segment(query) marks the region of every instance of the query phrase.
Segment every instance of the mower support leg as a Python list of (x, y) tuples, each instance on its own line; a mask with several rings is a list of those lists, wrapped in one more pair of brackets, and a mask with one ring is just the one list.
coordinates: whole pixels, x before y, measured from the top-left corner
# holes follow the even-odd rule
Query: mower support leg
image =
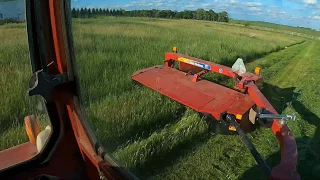
[(195, 74), (194, 75), (193, 80), (192, 78), (192, 82), (197, 82), (199, 77), (200, 77), (208, 72), (208, 70), (202, 70), (202, 71)]

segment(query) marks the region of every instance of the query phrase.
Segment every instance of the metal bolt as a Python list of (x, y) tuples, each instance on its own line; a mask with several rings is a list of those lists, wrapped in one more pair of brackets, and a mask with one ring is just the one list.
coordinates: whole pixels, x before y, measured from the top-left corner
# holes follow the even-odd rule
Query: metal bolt
[(294, 113), (290, 115), (282, 115), (266, 114), (258, 114), (257, 117), (261, 119), (280, 119), (280, 123), (283, 124), (287, 124), (285, 123), (289, 120), (291, 120), (295, 121), (296, 117), (295, 113)]

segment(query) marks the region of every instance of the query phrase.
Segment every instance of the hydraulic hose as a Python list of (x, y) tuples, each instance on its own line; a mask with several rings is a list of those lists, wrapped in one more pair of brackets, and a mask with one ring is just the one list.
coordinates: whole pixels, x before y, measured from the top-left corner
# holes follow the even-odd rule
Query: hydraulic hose
[(241, 128), (237, 121), (235, 116), (231, 114), (228, 114), (226, 117), (226, 121), (232, 124), (236, 129), (236, 130), (248, 148), (255, 159), (256, 161), (260, 166), (268, 177), (270, 176), (271, 172), (270, 168), (269, 167), (262, 158), (258, 151), (256, 150), (254, 146), (244, 132)]

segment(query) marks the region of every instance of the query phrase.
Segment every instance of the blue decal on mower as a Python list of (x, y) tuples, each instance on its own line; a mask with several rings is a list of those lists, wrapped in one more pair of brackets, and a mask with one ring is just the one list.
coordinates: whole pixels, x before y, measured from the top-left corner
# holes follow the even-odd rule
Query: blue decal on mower
[(211, 66), (201, 63), (197, 62), (192, 63), (196, 66), (200, 67), (204, 69), (211, 70)]

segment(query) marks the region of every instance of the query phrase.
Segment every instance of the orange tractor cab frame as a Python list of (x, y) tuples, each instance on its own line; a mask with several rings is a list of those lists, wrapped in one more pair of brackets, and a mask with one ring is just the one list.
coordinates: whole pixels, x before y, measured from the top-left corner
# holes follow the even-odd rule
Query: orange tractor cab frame
[[(29, 95), (39, 95), (43, 97), (50, 120), (52, 130), (47, 142), (39, 153), (34, 140), (0, 152), (0, 179), (99, 179), (102, 174), (108, 179), (138, 179), (117, 162), (109, 155), (98, 141), (84, 114), (80, 101), (80, 91), (78, 83), (78, 78), (73, 45), (73, 40), (71, 20), (71, 10), (70, 0), (25, 0), (26, 8), (27, 30), (31, 64), (33, 76), (30, 79), (30, 83)], [(25, 118), (25, 122), (31, 126), (35, 124), (33, 115)], [(27, 135), (31, 135), (37, 131), (36, 128), (31, 129)]]
[[(39, 152), (34, 141), (39, 131), (36, 126), (35, 116), (27, 116), (25, 121), (28, 128), (29, 142), (0, 152), (0, 179), (64, 179), (100, 179), (102, 175), (109, 179), (138, 179), (111, 156), (102, 146), (96, 137), (85, 115), (80, 98), (80, 89), (74, 51), (71, 24), (70, 0), (26, 0), (26, 9), (27, 27), (30, 56), (33, 74), (30, 79), (29, 95), (39, 95), (43, 97), (50, 120), (52, 130), (47, 142)], [(158, 66), (139, 71), (132, 76), (133, 80), (141, 83), (201, 113), (211, 117), (221, 125), (216, 126), (223, 132), (232, 132), (240, 135), (257, 161), (262, 167), (270, 179), (300, 179), (299, 175), (296, 170), (297, 160), (297, 147), (294, 139), (284, 120), (291, 116), (279, 115), (259, 90), (257, 85), (262, 84), (258, 68), (256, 74), (247, 73), (240, 75), (228, 67), (179, 54), (175, 52), (166, 54), (165, 61), (165, 66)], [(281, 162), (271, 170), (260, 156), (246, 136), (241, 125), (250, 109), (254, 109), (255, 115), (254, 119), (271, 128), (280, 143), (281, 153)], [(222, 74), (235, 79), (237, 91), (222, 86), (203, 79), (199, 76), (210, 71)], [(175, 69), (173, 65), (175, 61), (179, 61), (179, 68)]]

